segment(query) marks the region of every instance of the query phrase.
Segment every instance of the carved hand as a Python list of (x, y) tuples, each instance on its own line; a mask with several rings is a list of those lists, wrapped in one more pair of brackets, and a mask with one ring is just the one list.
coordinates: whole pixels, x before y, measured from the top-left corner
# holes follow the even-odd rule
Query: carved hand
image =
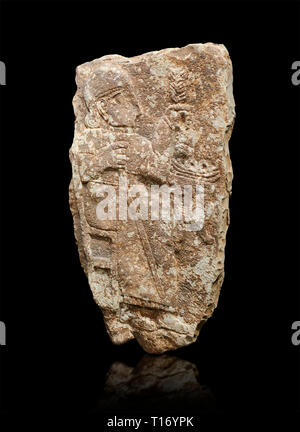
[(123, 141), (120, 141), (115, 143), (111, 146), (105, 150), (105, 155), (104, 153), (103, 158), (106, 162), (106, 168), (110, 168), (117, 169), (124, 168), (126, 167), (127, 157), (126, 155), (127, 143)]

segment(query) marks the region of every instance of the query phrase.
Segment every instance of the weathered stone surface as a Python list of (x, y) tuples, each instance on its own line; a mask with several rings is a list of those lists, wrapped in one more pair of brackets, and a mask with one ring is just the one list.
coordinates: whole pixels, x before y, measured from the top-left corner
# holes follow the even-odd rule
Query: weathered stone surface
[[(73, 102), (76, 117), (74, 141), (70, 151), (73, 174), (70, 186), (70, 202), (81, 263), (86, 274), (95, 300), (102, 310), (108, 333), (113, 343), (120, 344), (135, 338), (148, 353), (160, 353), (187, 345), (196, 340), (201, 327), (211, 315), (216, 306), (224, 276), (224, 257), (225, 239), (229, 221), (228, 201), (231, 190), (232, 172), (228, 146), (235, 116), (232, 89), (232, 71), (230, 58), (224, 46), (208, 43), (147, 53), (133, 58), (111, 55), (83, 64), (77, 68), (76, 79), (78, 88)], [(189, 204), (193, 205), (194, 212), (189, 211)]]

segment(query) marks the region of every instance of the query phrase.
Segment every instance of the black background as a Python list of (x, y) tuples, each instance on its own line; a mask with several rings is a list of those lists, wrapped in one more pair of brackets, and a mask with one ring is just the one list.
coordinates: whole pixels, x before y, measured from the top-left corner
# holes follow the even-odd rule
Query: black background
[(200, 382), (208, 386), (216, 399), (216, 412), (299, 411), (299, 348), (291, 344), (292, 322), (300, 319), (299, 302), (299, 207), (299, 89), (291, 84), (291, 64), (299, 58), (299, 3), (243, 2), (110, 2), (21, 2), (1, 2), (1, 59), (7, 65), (7, 85), (1, 88), (1, 121), (2, 249), (1, 318), (7, 325), (7, 346), (0, 347), (2, 411), (94, 411), (101, 396), (106, 373), (113, 362), (118, 360), (133, 366), (143, 357), (143, 351), (134, 340), (122, 346), (113, 346), (106, 333), (101, 312), (95, 304), (79, 262), (73, 235), (72, 220), (68, 205), (68, 185), (72, 174), (67, 153), (72, 142), (74, 117), (71, 103), (75, 90), (75, 66), (110, 53), (132, 56), (149, 51), (207, 41), (225, 44), (231, 56), (234, 70), (234, 92), (237, 116), (230, 147), (234, 172), (233, 193), (230, 203), (231, 223), (227, 238), (225, 276), (218, 307), (213, 316), (203, 328), (196, 343), (170, 354), (194, 363), (198, 368)]

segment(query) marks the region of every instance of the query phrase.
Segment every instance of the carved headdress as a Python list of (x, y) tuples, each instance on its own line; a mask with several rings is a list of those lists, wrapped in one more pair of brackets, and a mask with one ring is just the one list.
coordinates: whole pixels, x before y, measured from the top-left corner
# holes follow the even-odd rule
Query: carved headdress
[(84, 88), (84, 97), (87, 104), (99, 99), (104, 98), (111, 97), (127, 88), (132, 88), (130, 78), (127, 72), (119, 67), (112, 68), (111, 66), (102, 65), (93, 73), (91, 77), (87, 82)]

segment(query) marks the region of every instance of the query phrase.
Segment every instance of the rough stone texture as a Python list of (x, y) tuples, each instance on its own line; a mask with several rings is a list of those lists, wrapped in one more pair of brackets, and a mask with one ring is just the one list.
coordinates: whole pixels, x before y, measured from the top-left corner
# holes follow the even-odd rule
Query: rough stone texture
[[(224, 276), (224, 253), (226, 232), (229, 224), (229, 196), (231, 192), (232, 172), (228, 146), (235, 116), (232, 89), (232, 70), (230, 58), (225, 46), (207, 43), (147, 53), (133, 58), (111, 55), (83, 64), (76, 71), (77, 91), (73, 101), (76, 119), (74, 140), (70, 152), (73, 174), (70, 186), (70, 203), (81, 264), (87, 276), (95, 300), (102, 310), (108, 333), (114, 343), (121, 344), (133, 338), (149, 353), (160, 353), (187, 345), (195, 341), (202, 326), (211, 315), (216, 306)], [(152, 220), (149, 215), (147, 220), (99, 218), (97, 207), (107, 195), (100, 191), (103, 184), (115, 188), (118, 197), (119, 187), (126, 182), (130, 185), (145, 185), (142, 198), (151, 192), (152, 185), (173, 187), (177, 185), (184, 189), (184, 185), (202, 186), (204, 201), (204, 221), (175, 220), (176, 200), (171, 198), (171, 220)], [(133, 194), (128, 200), (129, 206), (136, 198)], [(117, 214), (122, 211), (117, 201)]]
[(144, 410), (148, 408), (153, 413), (153, 409), (179, 408), (180, 410), (184, 406), (189, 408), (190, 410), (195, 407), (198, 411), (215, 408), (215, 399), (210, 389), (205, 385), (201, 384), (197, 367), (191, 362), (166, 355), (156, 356), (144, 355), (135, 368), (120, 362), (113, 363), (108, 372), (105, 383), (103, 393), (98, 405), (99, 411), (107, 410), (122, 409), (131, 408)]

